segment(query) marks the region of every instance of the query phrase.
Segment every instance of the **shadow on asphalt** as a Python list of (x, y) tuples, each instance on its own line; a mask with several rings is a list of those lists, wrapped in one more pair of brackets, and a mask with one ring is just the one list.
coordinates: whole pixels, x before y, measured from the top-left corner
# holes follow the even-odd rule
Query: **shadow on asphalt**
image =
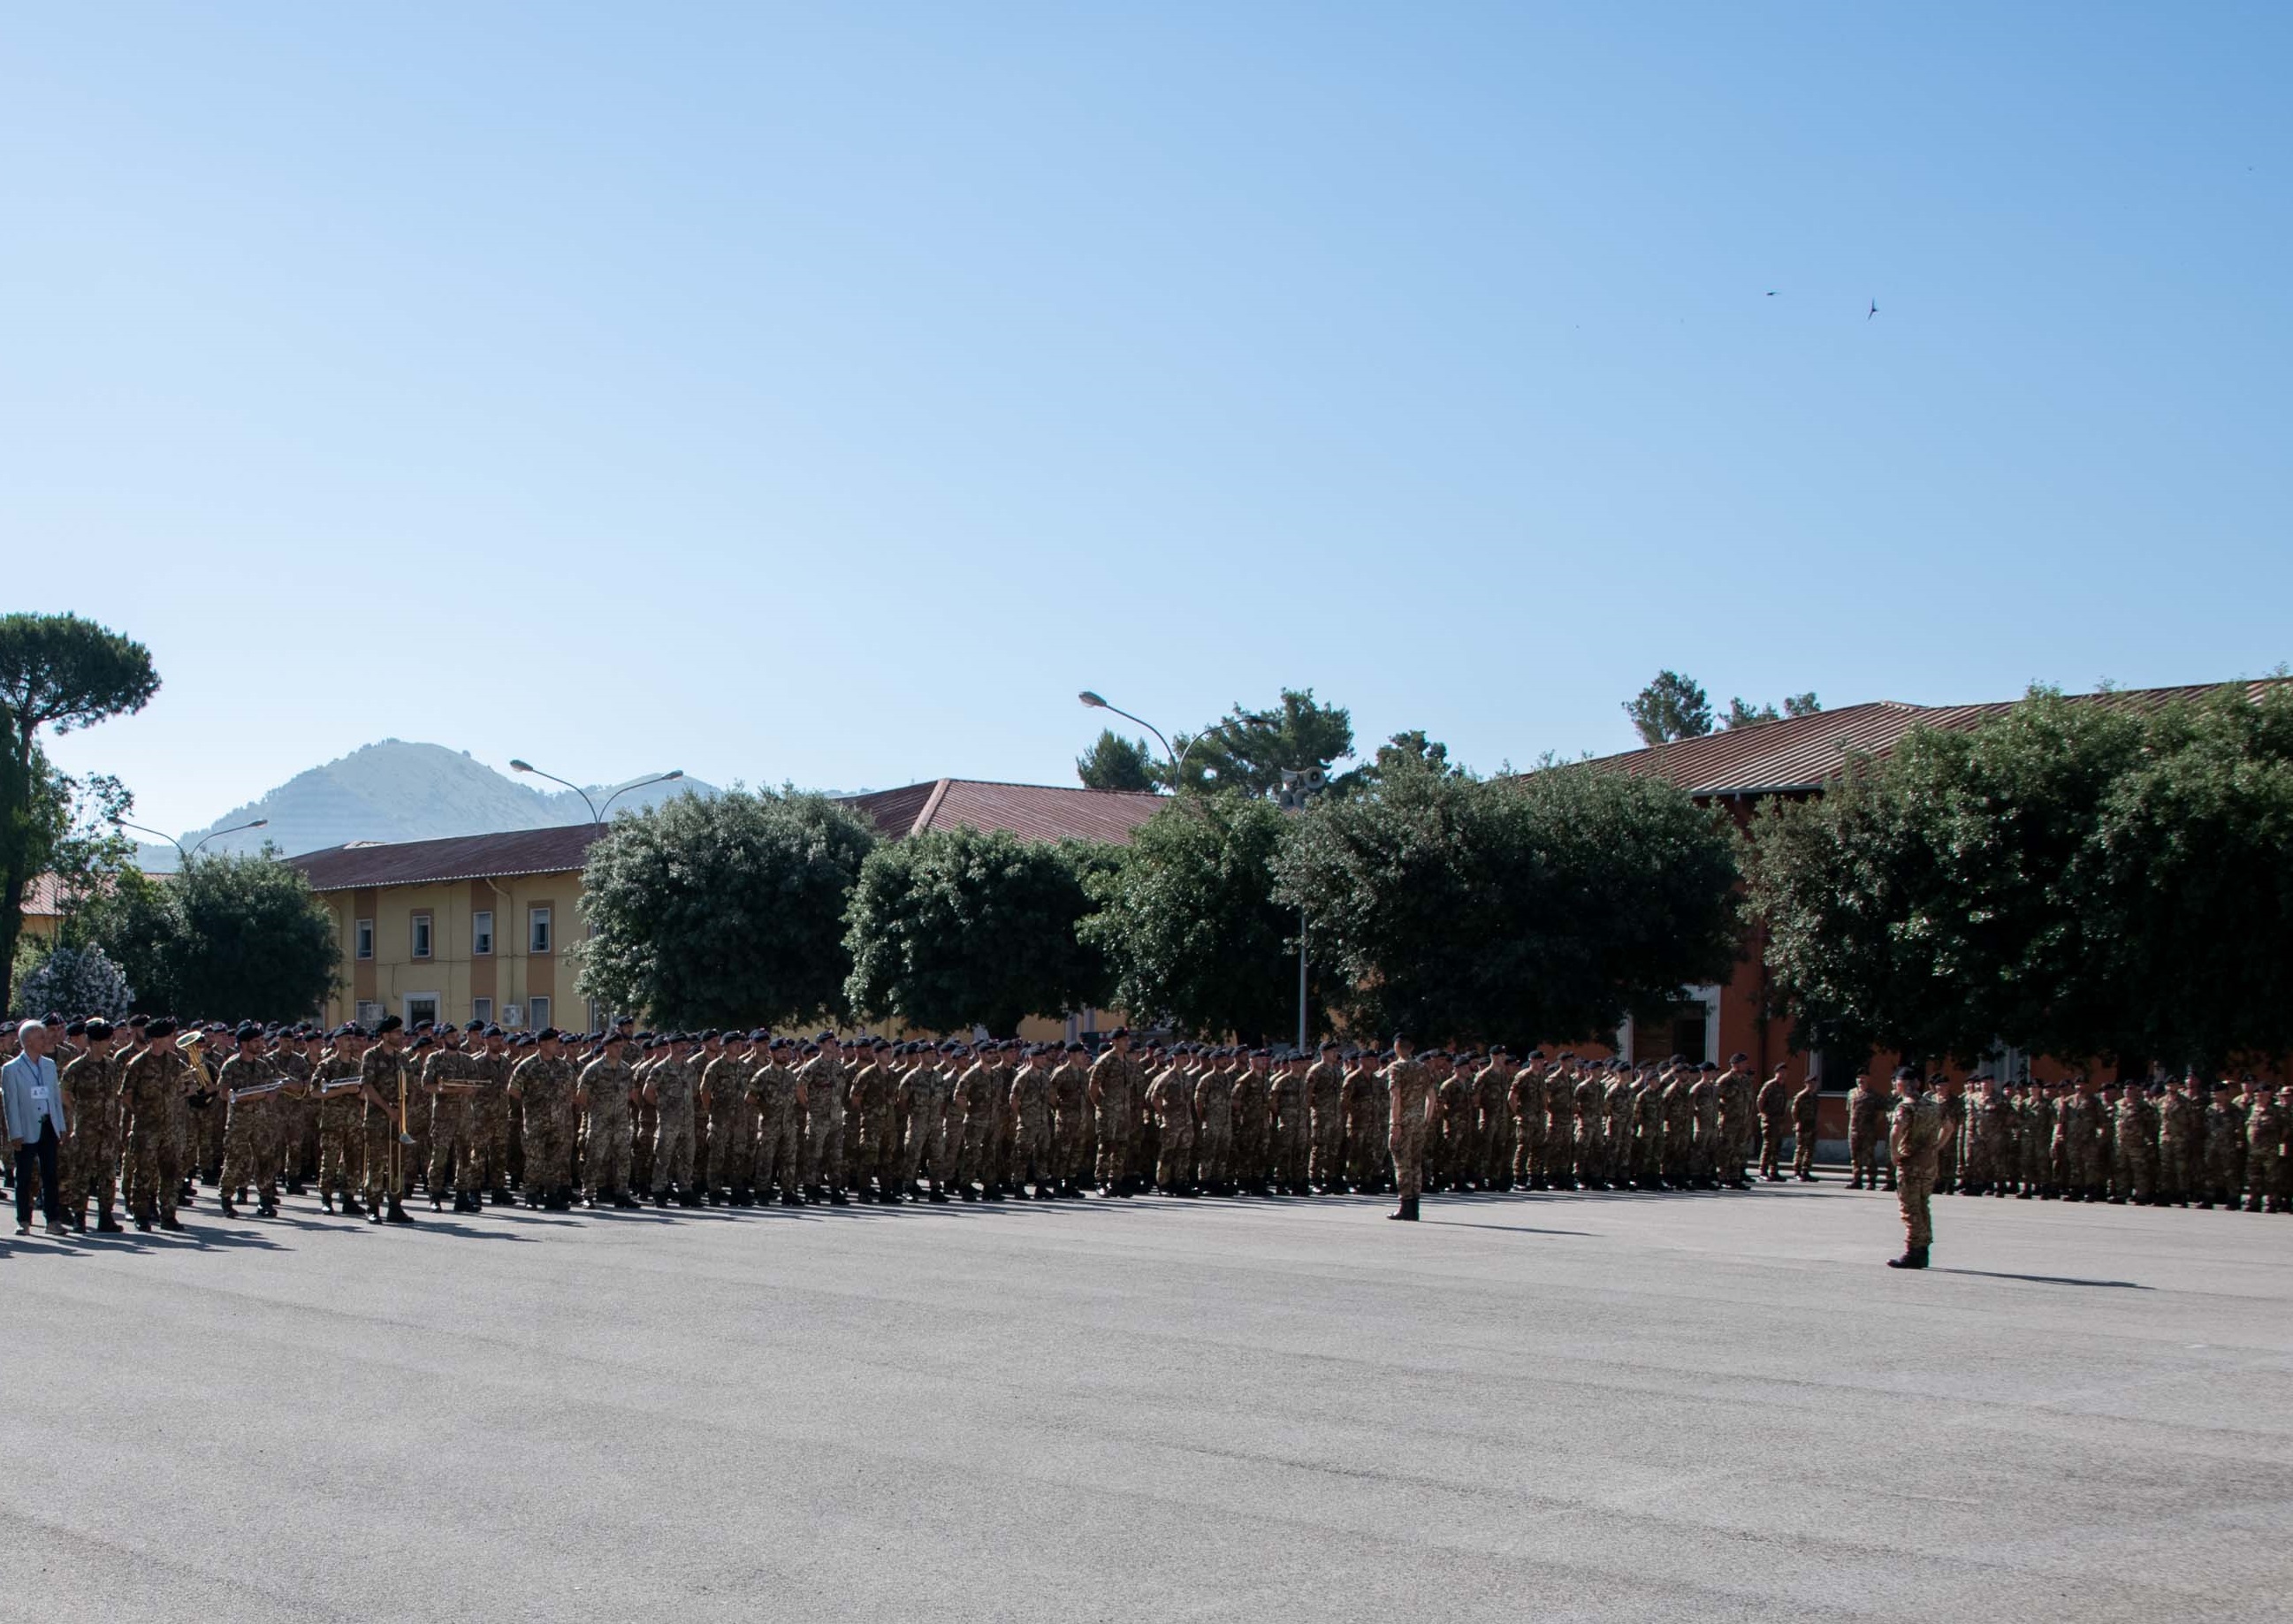
[(1952, 1268), (1931, 1268), (1929, 1272), (2034, 1283), (2086, 1287), (2150, 1290), (2155, 1287), (2135, 1282), (2050, 1276)]
[(1474, 1222), (1458, 1220), (1430, 1218), (1422, 1221), (1427, 1224), (1446, 1227), (1459, 1227), (1538, 1235), (1592, 1238), (1594, 1232), (1520, 1225)]

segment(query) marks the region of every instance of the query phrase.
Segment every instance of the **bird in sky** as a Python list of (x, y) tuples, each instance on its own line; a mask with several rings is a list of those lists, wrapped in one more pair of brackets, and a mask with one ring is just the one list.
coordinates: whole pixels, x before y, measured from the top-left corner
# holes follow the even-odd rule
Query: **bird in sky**
[(1875, 299), (1870, 303), (1867, 316), (1867, 321), (1876, 316), (1877, 310)]
[(1770, 297), (1777, 296), (1777, 290), (1768, 290), (1765, 296)]

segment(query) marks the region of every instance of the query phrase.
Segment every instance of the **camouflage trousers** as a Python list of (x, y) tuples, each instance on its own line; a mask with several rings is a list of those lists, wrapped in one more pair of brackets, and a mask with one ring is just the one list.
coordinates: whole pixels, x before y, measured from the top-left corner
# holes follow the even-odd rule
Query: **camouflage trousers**
[(450, 1097), (442, 1093), (434, 1098), (431, 1115), (430, 1153), (426, 1169), (426, 1185), (433, 1198), (450, 1182), (458, 1194), (467, 1195), (478, 1188), (479, 1167), (470, 1102), (466, 1097)]
[(1050, 1125), (1046, 1116), (1031, 1120), (1023, 1117), (1017, 1129), (1012, 1172), (1015, 1181), (1045, 1186), (1057, 1181)]
[(1542, 1113), (1513, 1118), (1511, 1172), (1516, 1183), (1524, 1183), (1542, 1172), (1544, 1125)]
[(1933, 1181), (1925, 1177), (1901, 1176), (1898, 1181), (1899, 1206), (1906, 1229), (1908, 1245), (1912, 1247), (1925, 1247), (1932, 1245), (1932, 1232), (1930, 1206)]
[(1053, 1132), (1056, 1155), (1062, 1179), (1071, 1185), (1080, 1185), (1090, 1181), (1092, 1171), (1090, 1151), (1090, 1124), (1087, 1116), (1080, 1112), (1055, 1113)]
[(1794, 1140), (1793, 1168), (1795, 1175), (1811, 1176), (1817, 1148), (1818, 1135), (1814, 1129), (1801, 1133), (1795, 1127)]
[(276, 1202), (282, 1148), (272, 1100), (242, 1100), (228, 1107), (218, 1189), (228, 1198), (243, 1188), (253, 1187), (264, 1205)]
[(83, 1123), (61, 1148), (59, 1173), (62, 1209), (68, 1220), (82, 1222), (90, 1197), (93, 1197), (101, 1219), (110, 1220), (115, 1208), (115, 1176), (120, 1155), (119, 1136), (115, 1125), (105, 1121), (90, 1125)]
[[(657, 1189), (653, 1174), (655, 1150), (659, 1137), (659, 1109), (656, 1102), (645, 1101), (639, 1105), (634, 1119), (629, 1186), (632, 1190), (644, 1191)], [(689, 1160), (690, 1149), (688, 1131), (687, 1156)]]
[[(756, 1151), (756, 1115), (744, 1102), (709, 1111), (708, 1135), (708, 1175), (712, 1190), (747, 1191), (753, 1190)], [(840, 1116), (837, 1133), (841, 1133)]]
[(1130, 1124), (1121, 1116), (1102, 1113), (1099, 1118), (1096, 1162), (1096, 1179), (1102, 1186), (1114, 1187), (1129, 1175), (1130, 1147)]
[(1417, 1199), (1422, 1190), (1425, 1135), (1423, 1124), (1413, 1117), (1390, 1133), (1389, 1149), (1397, 1190), (1403, 1200)]
[(625, 1104), (618, 1109), (589, 1110), (585, 1120), (584, 1157), (585, 1195), (593, 1202), (626, 1195), (629, 1190), (633, 1159), (632, 1122)]
[(1346, 1164), (1349, 1181), (1360, 1188), (1382, 1182), (1390, 1161), (1384, 1125), (1372, 1117), (1349, 1122), (1346, 1141)]
[(1192, 1124), (1173, 1119), (1160, 1125), (1155, 1177), (1158, 1187), (1167, 1192), (1180, 1190), (1190, 1186), (1194, 1174), (1194, 1136)]
[(1762, 1119), (1758, 1171), (1764, 1177), (1779, 1177), (1781, 1173), (1782, 1146), (1789, 1132), (1789, 1119), (1780, 1116), (1772, 1116)]
[(339, 1096), (320, 1101), (319, 1178), (321, 1192), (348, 1198), (362, 1185), (362, 1106), (355, 1096)]
[(844, 1137), (845, 1124), (842, 1111), (808, 1113), (804, 1149), (806, 1184), (816, 1189), (842, 1190), (845, 1175)]
[(1272, 1126), (1271, 1147), (1273, 1153), (1275, 1181), (1284, 1186), (1302, 1186), (1308, 1180), (1309, 1157), (1309, 1141), (1306, 1119), (1303, 1113), (1278, 1119)]
[(1316, 1111), (1311, 1118), (1310, 1135), (1309, 1174), (1313, 1181), (1327, 1188), (1342, 1181), (1345, 1176), (1343, 1118), (1336, 1111)]
[(931, 1190), (939, 1191), (949, 1180), (945, 1118), (943, 1111), (930, 1110), (912, 1117), (905, 1144), (904, 1181), (911, 1186), (919, 1180), (927, 1180)]
[(139, 1220), (174, 1217), (183, 1171), (183, 1148), (163, 1108), (149, 1115), (138, 1112), (126, 1137), (125, 1172), (130, 1212)]
[(1865, 1181), (1876, 1185), (1879, 1177), (1877, 1163), (1877, 1137), (1868, 1131), (1855, 1131), (1850, 1134), (1850, 1157), (1851, 1175), (1854, 1180)]
[(775, 1187), (784, 1194), (799, 1194), (802, 1185), (802, 1156), (801, 1123), (792, 1101), (785, 1100), (760, 1113), (752, 1187), (759, 1192)]
[(369, 1202), (402, 1198), (410, 1187), (415, 1146), (403, 1145), (389, 1115), (369, 1105), (362, 1118), (364, 1189)]
[(549, 1197), (562, 1191), (570, 1192), (573, 1186), (574, 1134), (570, 1108), (563, 1111), (523, 1110), (523, 1133), (524, 1189), (529, 1198)]
[(693, 1190), (694, 1119), (691, 1109), (661, 1112), (655, 1108), (652, 1137), (644, 1159), (649, 1188), (658, 1198), (673, 1186), (682, 1193)]

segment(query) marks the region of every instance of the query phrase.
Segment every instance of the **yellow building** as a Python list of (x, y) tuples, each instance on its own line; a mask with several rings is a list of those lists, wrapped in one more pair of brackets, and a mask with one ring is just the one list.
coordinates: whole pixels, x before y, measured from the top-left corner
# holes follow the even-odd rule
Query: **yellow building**
[[(589, 845), (604, 832), (601, 825), (585, 824), (391, 844), (363, 842), (288, 857), (332, 914), (344, 977), (327, 1004), (326, 1020), (369, 1023), (387, 1013), (405, 1020), (490, 1021), (506, 1027), (596, 1029), (609, 1014), (579, 995), (566, 948), (581, 938), (581, 874)], [(1121, 843), (1162, 804), (1155, 795), (942, 779), (848, 799), (888, 840), (960, 826), (1010, 832), (1028, 840), (1078, 839)], [(1065, 1022), (1069, 1035), (1100, 1026), (1101, 1012), (1090, 1011)], [(1030, 1023), (1029, 1035), (1057, 1036), (1056, 1023)]]
[(583, 824), (394, 844), (361, 843), (291, 857), (332, 914), (344, 975), (327, 1006), (327, 1020), (371, 1022), (387, 1012), (408, 1021), (480, 1019), (511, 1027), (561, 1026), (586, 1029), (596, 1024), (587, 1001), (577, 999), (563, 949), (579, 932), (580, 874), (589, 844), (604, 832), (600, 825)]

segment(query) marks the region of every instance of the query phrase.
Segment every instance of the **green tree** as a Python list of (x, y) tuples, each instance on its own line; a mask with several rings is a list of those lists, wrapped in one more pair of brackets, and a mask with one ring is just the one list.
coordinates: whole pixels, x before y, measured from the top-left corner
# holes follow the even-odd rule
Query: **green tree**
[(2196, 704), (2171, 707), (2148, 722), (2143, 747), (2103, 793), (2086, 847), (2067, 877), (2066, 899), (2081, 913), (2083, 946), (2099, 971), (2084, 977), (2086, 1030), (2064, 1035), (2101, 1052), (2224, 1068), (2240, 1057), (2280, 1054), (2293, 1047), (2293, 683), (2272, 686), (2257, 703), (2240, 687), (2229, 687)]
[(291, 1020), (314, 1015), (334, 986), (339, 956), (330, 916), (299, 872), (283, 864), (268, 847), (262, 853), (201, 856), (163, 881), (130, 868), (117, 875), (73, 922), (69, 937), (101, 948), (126, 976), (145, 1010), (207, 1019)]
[(1690, 678), (1666, 669), (1622, 707), (1645, 744), (1652, 746), (1711, 733), (1714, 724), (1712, 707), (1706, 692)]
[(1157, 786), (1157, 766), (1144, 740), (1124, 739), (1110, 728), (1104, 729), (1090, 751), (1076, 759), (1077, 778), (1088, 789), (1105, 791), (1151, 791)]
[(1116, 1004), (1144, 1018), (1164, 1018), (1194, 1036), (1251, 1036), (1287, 1030), (1295, 1015), (1298, 914), (1274, 901), (1274, 860), (1284, 834), (1285, 817), (1264, 799), (1228, 796), (1176, 800), (1146, 822), (1090, 888), (1098, 910), (1081, 923), (1081, 935), (1106, 954)]
[[(12, 975), (24, 893), (33, 879), (45, 870), (69, 824), (69, 816), (58, 816), (54, 775), (39, 747), (38, 735), (43, 727), (67, 733), (118, 714), (138, 711), (158, 688), (158, 678), (144, 646), (76, 616), (16, 613), (0, 616), (0, 722), (7, 735), (0, 743), (0, 978)], [(7, 1007), (11, 987), (0, 979), (0, 1007)]]
[(1277, 902), (1307, 909), (1315, 943), (1326, 944), (1342, 980), (1331, 997), (1355, 1028), (1471, 1041), (1576, 1039), (1614, 1029), (1626, 1013), (1674, 1001), (1683, 986), (1727, 979), (1739, 939), (1732, 838), (1720, 819), (1660, 779), (1564, 767), (1487, 782), (1408, 766), (1401, 763), (1359, 796), (1325, 799), (1297, 819), (1276, 861)]
[(1252, 712), (1236, 704), (1224, 719), (1197, 735), (1180, 735), (1173, 741), (1178, 760), (1177, 787), (1192, 792), (1237, 792), (1252, 796), (1266, 795), (1280, 784), (1282, 773), (1325, 767), (1352, 754), (1353, 736), (1349, 710), (1316, 702), (1311, 690), (1284, 689), (1277, 707)]
[(1730, 699), (1729, 711), (1721, 720), (1721, 727), (1730, 730), (1789, 718), (1796, 718), (1819, 713), (1822, 708), (1815, 694), (1810, 692), (1785, 696), (1780, 712), (1773, 702), (1753, 706), (1738, 696)]
[(683, 794), (635, 814), (620, 816), (590, 849), (585, 872), (583, 913), (588, 936), (578, 947), (579, 990), (616, 1010), (645, 1011), (656, 1022), (677, 1027), (755, 1026), (842, 1018), (849, 961), (843, 944), (845, 907), (864, 862), (879, 840), (872, 825), (828, 798), (790, 791), (749, 792), (737, 788), (709, 799)]
[(1884, 1047), (1917, 1058), (1945, 1055), (1973, 1062), (2001, 1043), (2074, 1058), (2119, 1051), (2126, 988), (2113, 982), (2097, 902), (2094, 844), (2103, 802), (2145, 752), (2150, 726), (2132, 710), (2036, 689), (2021, 704), (1972, 733), (1914, 728), (1885, 761), (1857, 761), (1816, 800), (1770, 807), (1752, 828), (1746, 859), (1752, 905), (1766, 922), (1773, 999), (1803, 1043)]
[(1080, 940), (1076, 929), (1091, 906), (1084, 881), (1085, 856), (1076, 845), (1025, 841), (1006, 831), (982, 832), (965, 827), (923, 834), (876, 849), (863, 866), (847, 911), (847, 947), (852, 965), (846, 997), (855, 1011), (933, 1032), (965, 1031), (976, 1025), (1008, 1036), (1027, 1015), (1052, 1017), (1098, 1003), (1105, 995), (1106, 973), (1098, 952)]

